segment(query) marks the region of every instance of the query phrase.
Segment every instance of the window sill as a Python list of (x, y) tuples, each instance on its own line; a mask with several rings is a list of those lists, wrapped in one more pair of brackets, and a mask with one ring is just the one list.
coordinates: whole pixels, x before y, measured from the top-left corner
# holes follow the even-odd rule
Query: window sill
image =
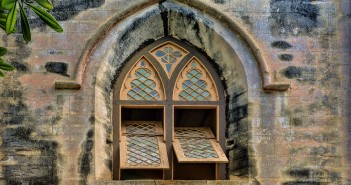
[(248, 180), (130, 180), (110, 181), (106, 181), (98, 180), (93, 183), (93, 184), (98, 185), (136, 185), (134, 184), (143, 185), (189, 185), (187, 184), (196, 185), (205, 185), (203, 184), (210, 185), (220, 185), (218, 184), (225, 185), (231, 185), (235, 184), (240, 185), (248, 184)]

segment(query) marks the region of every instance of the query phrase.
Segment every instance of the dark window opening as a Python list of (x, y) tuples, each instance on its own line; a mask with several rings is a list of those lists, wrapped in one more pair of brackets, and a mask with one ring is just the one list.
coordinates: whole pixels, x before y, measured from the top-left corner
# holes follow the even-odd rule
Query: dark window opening
[(175, 108), (174, 115), (174, 127), (209, 127), (214, 134), (215, 134), (217, 129), (216, 128), (216, 119), (216, 109), (192, 109), (186, 108), (188, 109), (180, 108)]
[[(174, 162), (173, 165), (173, 171), (174, 169), (173, 178), (175, 180), (215, 180), (216, 178), (216, 164), (210, 163), (182, 163)], [(174, 154), (174, 158), (176, 161), (176, 157)]]
[(121, 180), (158, 180), (162, 180), (163, 178), (163, 170), (149, 170), (151, 169), (141, 170), (135, 169), (131, 170), (125, 169), (126, 170), (121, 170)]
[(145, 108), (122, 108), (122, 121), (163, 121), (163, 109)]

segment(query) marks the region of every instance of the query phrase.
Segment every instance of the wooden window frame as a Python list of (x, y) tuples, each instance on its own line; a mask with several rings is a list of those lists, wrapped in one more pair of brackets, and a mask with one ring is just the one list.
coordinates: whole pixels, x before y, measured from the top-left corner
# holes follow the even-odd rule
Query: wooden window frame
[[(113, 102), (113, 112), (112, 116), (113, 128), (113, 180), (120, 180), (120, 169), (117, 168), (120, 161), (119, 157), (119, 146), (121, 135), (121, 112), (122, 108), (134, 108), (138, 109), (145, 108), (158, 108), (163, 109), (163, 125), (164, 131), (163, 138), (166, 145), (170, 170), (164, 170), (164, 179), (173, 179), (172, 164), (173, 159), (174, 123), (174, 112), (175, 108), (188, 109), (216, 109), (216, 127), (215, 140), (225, 153), (225, 135), (226, 127), (224, 87), (217, 72), (207, 58), (198, 50), (172, 37), (165, 37), (143, 48), (126, 62), (123, 68), (119, 73), (119, 77), (116, 81), (114, 88)], [(126, 76), (136, 61), (144, 56), (153, 66), (157, 72), (164, 88), (164, 100), (153, 101), (155, 100), (146, 101), (142, 100), (138, 101), (130, 100), (120, 100), (120, 90)], [(188, 62), (195, 57), (198, 59), (210, 75), (217, 90), (218, 96), (218, 101), (179, 101), (173, 100), (173, 94), (178, 75)], [(176, 66), (172, 72), (172, 75), (169, 77), (164, 70), (164, 68), (150, 52), (164, 43), (172, 43), (182, 48), (188, 52)], [(219, 179), (226, 179), (226, 164), (216, 164), (216, 177)]]

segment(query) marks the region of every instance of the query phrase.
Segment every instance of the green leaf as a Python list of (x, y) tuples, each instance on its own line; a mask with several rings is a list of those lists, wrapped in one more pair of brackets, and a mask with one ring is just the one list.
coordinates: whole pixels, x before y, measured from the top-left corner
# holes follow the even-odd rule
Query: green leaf
[(36, 2), (43, 7), (49, 10), (52, 10), (53, 8), (53, 7), (52, 3), (48, 0), (35, 0), (35, 2)]
[(6, 26), (6, 18), (0, 18), (0, 22), (5, 24)]
[(4, 62), (0, 63), (0, 69), (7, 71), (10, 71), (15, 69), (13, 66)]
[(7, 49), (3, 47), (0, 47), (0, 56), (2, 56), (6, 54), (7, 53)]
[(31, 41), (31, 34), (29, 25), (25, 11), (26, 10), (24, 10), (22, 5), (20, 5), (21, 22), (22, 33), (23, 35), (23, 39), (27, 42)]
[[(6, 30), (6, 18), (0, 18), (0, 28), (3, 28), (1, 29)], [(16, 31), (15, 27), (11, 33), (13, 33), (17, 32), (17, 29)]]
[(4, 30), (6, 29), (6, 26), (5, 25), (0, 23), (0, 27)]
[[(1, 29), (6, 30), (6, 22), (4, 22), (4, 23), (0, 21), (0, 28), (3, 28)], [(14, 30), (10, 33), (14, 33), (18, 31), (16, 29), (12, 29)]]
[(12, 32), (15, 26), (17, 17), (16, 2), (15, 4), (9, 11), (6, 22), (6, 28), (5, 30), (7, 34), (13, 33)]
[(0, 18), (2, 18), (6, 19), (7, 18), (7, 14), (5, 13), (0, 13)]
[(3, 71), (2, 73), (0, 70), (0, 77), (4, 77)]
[(54, 30), (58, 32), (63, 32), (63, 30), (62, 28), (54, 17), (50, 14), (44, 10), (39, 7), (32, 4), (28, 4), (31, 9), (43, 20), (46, 24)]
[(2, 8), (8, 10), (12, 9), (15, 5), (17, 1), (18, 0), (2, 0), (1, 5)]

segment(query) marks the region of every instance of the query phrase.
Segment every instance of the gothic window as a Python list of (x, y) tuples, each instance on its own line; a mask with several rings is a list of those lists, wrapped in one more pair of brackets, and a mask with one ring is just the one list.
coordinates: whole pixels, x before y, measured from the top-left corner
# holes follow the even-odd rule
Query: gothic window
[(213, 179), (225, 179), (225, 164), (228, 160), (223, 150), (224, 146), (225, 120), (224, 110), (225, 108), (223, 88), (217, 75), (208, 60), (195, 49), (173, 38), (163, 38), (148, 46), (139, 52), (126, 63), (116, 83), (114, 93), (114, 109), (113, 120), (114, 124), (113, 167), (114, 179), (178, 179), (182, 180)]

